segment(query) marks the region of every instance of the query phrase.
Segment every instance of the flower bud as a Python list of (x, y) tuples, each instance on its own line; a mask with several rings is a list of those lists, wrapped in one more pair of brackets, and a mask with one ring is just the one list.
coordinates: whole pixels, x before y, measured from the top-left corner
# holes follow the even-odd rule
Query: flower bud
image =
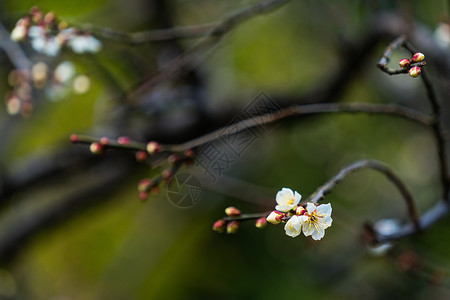
[(260, 229), (265, 227), (267, 225), (267, 221), (265, 217), (260, 217), (262, 218), (257, 219), (255, 225), (256, 227)]
[(418, 62), (422, 62), (425, 58), (424, 54), (419, 52), (418, 52), (414, 54), (411, 60), (411, 61), (415, 63)]
[(421, 68), (419, 67), (412, 67), (409, 71), (409, 75), (414, 78), (418, 77), (421, 73)]
[(138, 184), (138, 191), (141, 192), (148, 191), (150, 187), (154, 184), (153, 180), (149, 179), (150, 178), (143, 178)]
[(240, 222), (238, 221), (230, 221), (227, 225), (227, 232), (228, 234), (232, 234), (236, 233), (239, 228)]
[(303, 215), (306, 211), (306, 209), (304, 207), (300, 206), (299, 205), (296, 209), (296, 215)]
[(74, 143), (78, 142), (78, 135), (76, 134), (71, 134), (70, 136), (70, 140), (73, 144)]
[(90, 145), (90, 150), (93, 154), (97, 154), (97, 155), (105, 153), (104, 152), (104, 145), (101, 144), (97, 142), (95, 142)]
[(100, 138), (100, 143), (103, 145), (107, 145), (109, 143), (109, 139), (107, 137), (104, 137)]
[(167, 181), (171, 179), (174, 175), (173, 171), (169, 169), (166, 169), (161, 172), (161, 176), (164, 180), (168, 180)]
[(232, 217), (239, 216), (241, 215), (241, 211), (235, 207), (231, 206), (225, 209), (225, 214), (228, 216)]
[(145, 160), (148, 156), (147, 152), (145, 151), (137, 151), (135, 156), (136, 160), (136, 161), (141, 162), (145, 161)]
[(148, 153), (151, 155), (156, 154), (162, 151), (162, 146), (158, 143), (154, 141), (152, 141), (148, 143), (146, 148)]
[(11, 40), (18, 42), (18, 41), (22, 41), (26, 38), (28, 31), (28, 29), (24, 26), (20, 25), (16, 25), (12, 31), (10, 36)]
[(184, 155), (187, 157), (191, 158), (195, 156), (195, 151), (192, 149), (188, 149), (184, 151)]
[(130, 138), (125, 136), (121, 136), (123, 137), (119, 137), (117, 141), (118, 141), (119, 144), (124, 145), (128, 145), (130, 142)]
[(142, 202), (143, 201), (147, 200), (148, 196), (148, 193), (144, 191), (140, 192), (139, 193), (139, 198)]
[(271, 223), (275, 225), (279, 224), (282, 220), (285, 215), (284, 213), (274, 210), (267, 216), (266, 220)]
[(410, 60), (405, 58), (403, 60), (402, 58), (399, 62), (399, 64), (401, 68), (405, 68), (409, 67), (410, 64)]
[(45, 24), (49, 24), (55, 21), (56, 20), (56, 16), (54, 12), (51, 11), (46, 14), (45, 14), (44, 18), (44, 22)]
[(226, 221), (222, 219), (220, 219), (216, 221), (213, 225), (213, 230), (218, 232), (221, 233), (225, 231), (226, 225)]

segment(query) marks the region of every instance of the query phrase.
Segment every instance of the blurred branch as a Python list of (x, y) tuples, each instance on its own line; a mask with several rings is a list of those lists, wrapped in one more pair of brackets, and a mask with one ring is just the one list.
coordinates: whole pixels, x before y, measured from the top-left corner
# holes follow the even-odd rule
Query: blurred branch
[(373, 160), (360, 160), (362, 161), (357, 161), (343, 168), (333, 177), (323, 185), (316, 190), (305, 202), (311, 202), (316, 203), (321, 200), (340, 182), (347, 176), (356, 171), (368, 168), (376, 170), (380, 172), (388, 178), (397, 188), (404, 199), (411, 222), (414, 224), (415, 231), (419, 231), (421, 229), (419, 221), (419, 215), (412, 195), (404, 183), (388, 166), (380, 162)]
[(182, 71), (184, 67), (192, 62), (200, 52), (218, 43), (224, 36), (235, 28), (235, 27), (256, 16), (268, 13), (282, 6), (291, 1), (292, 0), (266, 0), (256, 4), (248, 6), (234, 13), (223, 21), (214, 26), (210, 33), (203, 39), (184, 53), (175, 58), (160, 69), (158, 73), (143, 80), (131, 89), (127, 96), (128, 99), (151, 88), (152, 87), (164, 81)]
[[(425, 230), (433, 225), (442, 218), (448, 214), (449, 210), (448, 200), (444, 199), (438, 202), (430, 209), (424, 213), (422, 215), (419, 220), (419, 225), (421, 230)], [(416, 233), (416, 229), (410, 224), (405, 224), (401, 229), (394, 233), (389, 235), (382, 235), (376, 232), (371, 228), (369, 229), (375, 234), (373, 237), (372, 243), (385, 243), (390, 241), (397, 240), (410, 236), (415, 233)]]
[(8, 57), (15, 68), (22, 71), (29, 70), (33, 64), (26, 55), (21, 48), (18, 43), (15, 42), (10, 39), (10, 34), (0, 21), (0, 46)]
[(86, 29), (93, 32), (94, 35), (100, 38), (112, 40), (114, 42), (132, 45), (140, 45), (152, 42), (180, 39), (195, 38), (210, 35), (213, 30), (217, 27), (219, 22), (204, 24), (169, 28), (167, 29), (161, 29), (131, 33), (128, 33), (110, 28), (101, 28), (91, 25), (87, 25)]
[(108, 195), (112, 195), (117, 190), (113, 187), (119, 186), (129, 175), (129, 167), (119, 163), (115, 159), (115, 164), (111, 164), (110, 161), (105, 162), (92, 171), (102, 175), (97, 177), (97, 181), (88, 185), (87, 187), (79, 188), (72, 194), (59, 200), (55, 200), (54, 204), (33, 214), (17, 218), (9, 225), (2, 229), (3, 234), (0, 237), (0, 265), (8, 264), (21, 250), (25, 249), (25, 244), (29, 243), (34, 236), (46, 229), (67, 221), (85, 209), (101, 201), (108, 200)]
[(268, 114), (256, 116), (217, 130), (182, 144), (174, 145), (166, 145), (162, 147), (166, 150), (177, 152), (197, 147), (206, 143), (227, 135), (235, 134), (254, 127), (264, 125), (271, 124), (286, 118), (311, 114), (332, 113), (355, 113), (378, 114), (392, 115), (416, 122), (426, 127), (430, 126), (432, 120), (427, 115), (412, 109), (392, 104), (387, 105), (383, 104), (355, 103), (346, 104), (332, 103), (324, 103), (320, 104), (296, 105)]

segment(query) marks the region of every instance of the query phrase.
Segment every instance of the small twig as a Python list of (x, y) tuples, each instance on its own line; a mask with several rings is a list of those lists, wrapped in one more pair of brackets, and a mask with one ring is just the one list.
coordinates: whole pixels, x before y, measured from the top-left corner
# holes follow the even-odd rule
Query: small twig
[(298, 105), (289, 107), (269, 114), (257, 116), (242, 121), (227, 127), (222, 128), (184, 143), (176, 145), (165, 145), (164, 148), (171, 151), (178, 152), (197, 147), (224, 136), (235, 134), (254, 127), (264, 125), (271, 124), (286, 118), (310, 114), (329, 113), (355, 113), (378, 114), (383, 114), (396, 116), (416, 122), (424, 126), (429, 127), (432, 123), (432, 119), (424, 114), (415, 110), (397, 105), (393, 105), (360, 103), (343, 104), (333, 103), (324, 103), (322, 104)]
[(262, 217), (266, 217), (270, 212), (265, 212), (263, 213), (244, 214), (238, 215), (240, 216), (228, 217), (224, 217), (223, 220), (228, 222), (229, 221), (243, 221), (254, 220), (258, 219)]
[[(433, 121), (430, 125), (435, 139), (439, 160), (440, 175), (442, 188), (443, 188), (443, 199), (450, 202), (450, 175), (448, 169), (448, 160), (446, 152), (444, 131), (441, 124), (442, 114), (441, 107), (430, 78), (424, 69), (422, 69), (421, 76), (427, 92), (427, 97), (431, 105), (433, 114)], [(382, 55), (377, 66), (383, 71), (390, 75), (402, 74), (407, 72), (409, 68), (394, 70), (387, 67), (387, 65), (394, 50), (398, 49), (399, 47), (403, 47), (413, 54), (417, 52), (404, 34), (400, 36), (397, 38), (388, 45)], [(425, 61), (418, 64), (411, 64), (410, 67), (415, 66), (421, 66), (425, 65)]]
[[(103, 145), (109, 149), (127, 150), (138, 151), (146, 151), (146, 144), (132, 141), (125, 143), (119, 143), (118, 141), (111, 139), (107, 139), (107, 143)], [(73, 140), (72, 143), (77, 144), (91, 144), (95, 142), (100, 143), (101, 143), (101, 139), (89, 136), (83, 135), (76, 135), (76, 140)]]
[(92, 31), (97, 37), (111, 40), (115, 42), (133, 45), (141, 45), (146, 43), (179, 39), (195, 38), (210, 35), (213, 30), (217, 27), (219, 23), (208, 23), (204, 24), (169, 28), (131, 33), (124, 32), (112, 29), (113, 28), (100, 28), (90, 25), (86, 26), (87, 30)]
[(316, 190), (306, 201), (316, 203), (324, 198), (335, 186), (347, 176), (352, 173), (359, 170), (368, 168), (376, 170), (380, 172), (384, 175), (397, 187), (403, 198), (407, 207), (408, 214), (416, 231), (420, 230), (419, 216), (413, 197), (407, 187), (403, 182), (389, 167), (382, 163), (374, 160), (362, 160), (353, 163), (340, 170), (338, 174), (333, 177), (323, 185)]

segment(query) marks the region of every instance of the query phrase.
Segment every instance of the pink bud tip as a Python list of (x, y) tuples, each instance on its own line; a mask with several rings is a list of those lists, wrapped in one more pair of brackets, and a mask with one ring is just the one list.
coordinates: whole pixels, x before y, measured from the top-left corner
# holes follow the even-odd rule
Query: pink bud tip
[(161, 177), (165, 180), (170, 180), (173, 176), (174, 175), (172, 171), (168, 169), (164, 170), (161, 173)]
[(78, 139), (78, 135), (76, 134), (72, 134), (70, 137), (70, 141), (73, 143), (75, 143), (79, 141)]
[(257, 219), (255, 225), (256, 227), (260, 229), (265, 227), (267, 225), (267, 221), (265, 217), (260, 217), (262, 218)]
[(425, 59), (425, 55), (422, 53), (418, 52), (414, 54), (411, 60), (413, 61), (411, 62), (421, 62)]
[(173, 165), (180, 161), (181, 158), (178, 155), (174, 154), (172, 156), (171, 154), (168, 158), (168, 163)]
[(138, 184), (138, 190), (139, 192), (148, 191), (153, 184), (154, 184), (153, 180), (152, 180), (148, 178), (144, 178), (146, 179), (142, 179)]
[(303, 215), (306, 211), (306, 209), (304, 207), (300, 206), (299, 205), (296, 209), (296, 215)]
[(221, 233), (225, 231), (226, 223), (226, 221), (222, 219), (220, 219), (216, 221), (213, 225), (213, 230), (218, 232)]
[(100, 143), (103, 145), (107, 145), (109, 143), (109, 139), (107, 137), (103, 137), (100, 139)]
[(141, 162), (145, 161), (146, 158), (147, 160), (148, 155), (146, 151), (137, 151), (135, 157), (136, 157), (136, 161)]
[(184, 151), (185, 156), (191, 158), (195, 156), (195, 151), (192, 149), (188, 149)]
[(121, 137), (118, 138), (118, 143), (122, 145), (128, 145), (130, 142), (130, 138), (125, 136)]
[(151, 155), (158, 153), (162, 151), (162, 146), (158, 143), (154, 141), (152, 141), (148, 143), (146, 148), (148, 153)]
[(139, 193), (139, 198), (142, 202), (143, 201), (147, 200), (148, 196), (148, 193), (144, 191), (143, 191)]
[(231, 217), (233, 217), (241, 215), (241, 211), (235, 207), (231, 206), (225, 209), (225, 214)]
[(228, 234), (232, 234), (236, 233), (239, 228), (240, 223), (237, 221), (232, 221), (227, 224), (227, 232)]
[(399, 62), (400, 67), (405, 68), (407, 68), (410, 64), (410, 60), (405, 58), (403, 60), (402, 58)]
[(101, 144), (97, 142), (95, 142), (90, 145), (90, 151), (94, 154), (103, 154), (104, 152), (104, 145)]
[(409, 71), (409, 75), (414, 78), (418, 77), (421, 73), (421, 68), (419, 67), (412, 67)]

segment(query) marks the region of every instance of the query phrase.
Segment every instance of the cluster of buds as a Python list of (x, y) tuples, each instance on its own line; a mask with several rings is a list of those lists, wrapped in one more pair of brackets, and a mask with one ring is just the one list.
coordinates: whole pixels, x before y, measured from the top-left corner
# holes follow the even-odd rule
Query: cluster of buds
[(314, 203), (307, 203), (306, 208), (300, 204), (301, 196), (299, 193), (288, 188), (284, 188), (277, 193), (276, 198), (277, 204), (274, 211), (269, 214), (266, 219), (269, 222), (275, 225), (282, 223), (285, 223), (285, 231), (288, 236), (295, 237), (299, 235), (302, 231), (305, 236), (311, 236), (315, 240), (320, 240), (325, 235), (325, 229), (331, 226), (332, 221), (331, 216), (331, 204), (319, 205), (318, 206)]
[[(241, 216), (241, 211), (235, 207), (232, 206), (225, 209), (225, 214), (229, 217), (217, 220), (213, 225), (213, 230), (222, 233), (226, 231), (228, 234), (232, 234), (237, 232), (239, 228), (240, 224), (238, 217)], [(232, 219), (235, 218), (237, 219)]]
[[(157, 175), (151, 178), (143, 178), (138, 184), (137, 189), (139, 194), (139, 198), (143, 201), (147, 199), (150, 194), (156, 194), (159, 190), (159, 185), (163, 182), (170, 184), (175, 174), (182, 165), (191, 163), (195, 155), (194, 149), (188, 149), (184, 151), (172, 151), (154, 140), (144, 144), (132, 141), (128, 136), (123, 136), (113, 139), (107, 137), (95, 138), (72, 134), (70, 138), (71, 142), (76, 143), (89, 144), (89, 148), (92, 153), (98, 155), (103, 155), (110, 149), (120, 149), (134, 152), (136, 161), (149, 164), (154, 170), (158, 170)], [(228, 211), (228, 214), (233, 215), (234, 211)]]
[(30, 11), (29, 15), (22, 17), (17, 23), (11, 33), (11, 39), (15, 41), (23, 41), (28, 38), (33, 49), (38, 52), (50, 56), (57, 56), (60, 52), (63, 46), (67, 45), (74, 52), (78, 54), (89, 52), (90, 53), (95, 53), (101, 50), (102, 45), (100, 41), (95, 38), (90, 34), (73, 27), (68, 27), (68, 23), (58, 21), (55, 14), (52, 11), (45, 14), (37, 7), (33, 7)]
[(399, 61), (399, 64), (401, 68), (405, 69), (409, 68), (408, 72), (410, 76), (414, 78), (418, 77), (421, 73), (421, 69), (419, 66), (415, 66), (414, 64), (424, 62), (425, 57), (423, 53), (418, 52), (413, 55), (411, 59), (404, 58)]

